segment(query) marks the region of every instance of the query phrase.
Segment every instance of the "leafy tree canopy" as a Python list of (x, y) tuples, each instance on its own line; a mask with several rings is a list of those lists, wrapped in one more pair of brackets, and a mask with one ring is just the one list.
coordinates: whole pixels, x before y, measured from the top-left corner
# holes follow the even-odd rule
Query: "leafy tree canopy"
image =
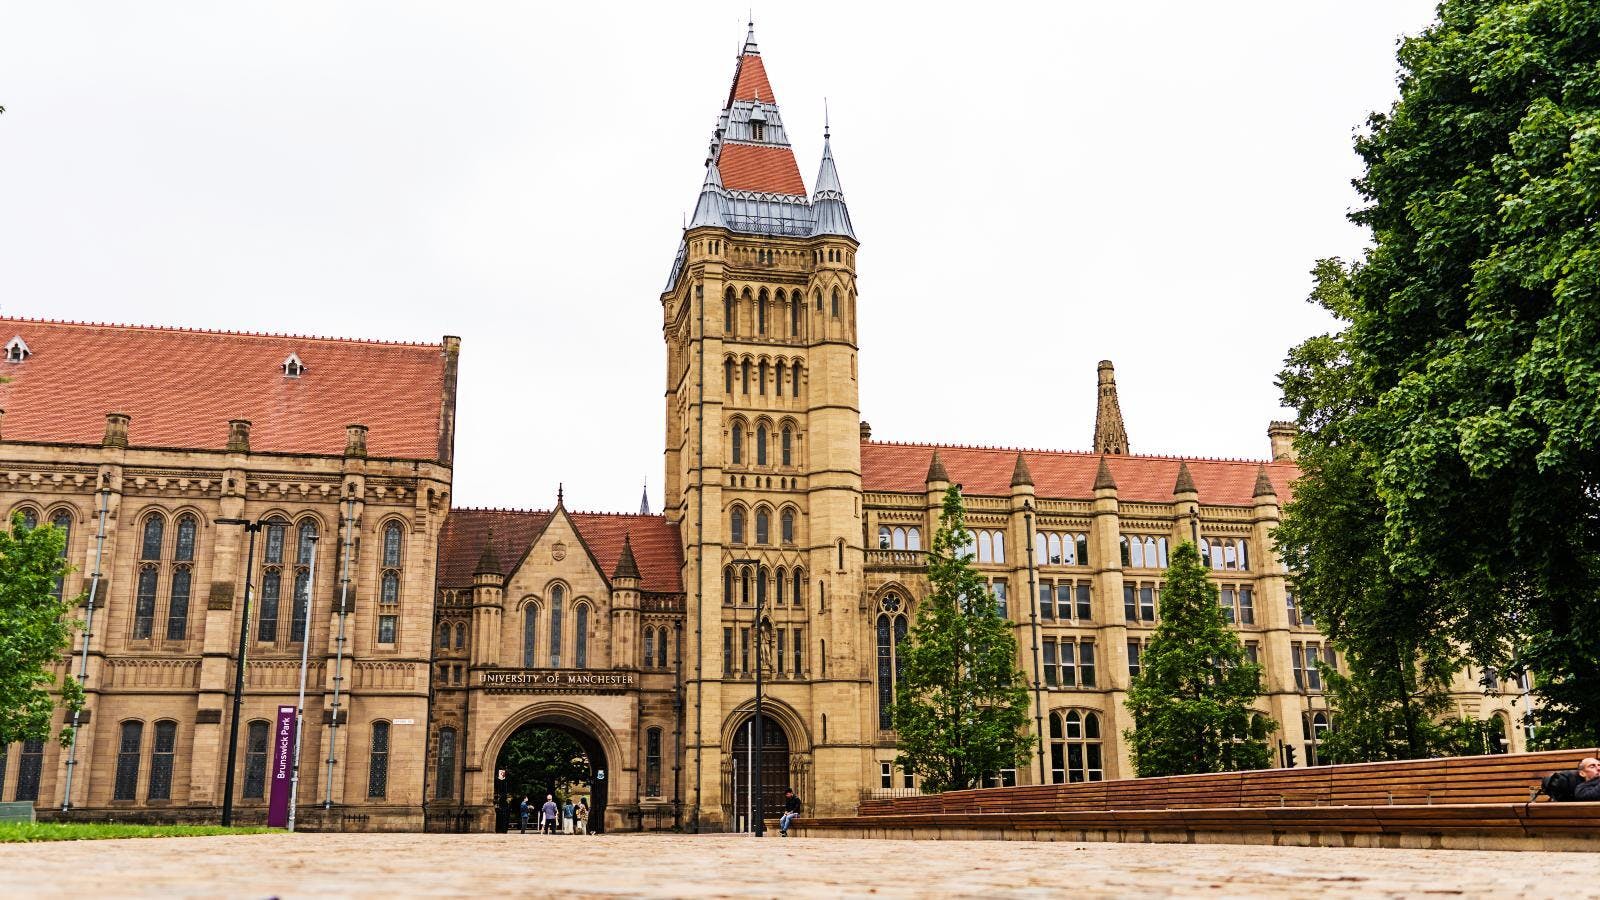
[[(46, 740), (50, 735), (52, 714), (58, 701), (51, 693), (58, 692), (60, 705), (70, 710), (83, 708), (82, 686), (68, 674), (58, 681), (51, 671), (60, 664), (69, 645), (71, 628), (78, 624), (68, 615), (76, 598), (56, 599), (56, 582), (70, 570), (63, 553), (66, 533), (50, 525), (28, 528), (19, 513), (13, 516), (10, 531), (0, 530), (0, 747), (19, 740)], [(59, 733), (63, 747), (71, 742), (72, 728), (66, 727)]]
[(1125, 703), (1135, 719), (1135, 729), (1125, 732), (1136, 773), (1144, 777), (1265, 768), (1270, 758), (1265, 737), (1275, 726), (1252, 707), (1259, 694), (1260, 665), (1246, 661), (1242, 642), (1226, 624), (1218, 604), (1218, 593), (1193, 543), (1185, 541), (1172, 553), (1162, 589), (1157, 629), (1141, 655), (1141, 673), (1133, 680)]
[(507, 776), (499, 791), (516, 801), (526, 794), (540, 804), (548, 793), (562, 799), (562, 791), (567, 785), (587, 784), (592, 776), (591, 765), (586, 753), (573, 737), (556, 727), (525, 727), (515, 733), (507, 740), (498, 757), (497, 767), (506, 769)]
[[(1374, 114), (1355, 146), (1367, 169), (1357, 184), (1367, 204), (1351, 218), (1370, 228), (1375, 246), (1356, 264), (1320, 263), (1315, 300), (1346, 323), (1341, 333), (1311, 339), (1294, 350), (1282, 379), (1286, 400), (1298, 409), (1303, 476), (1286, 513), (1282, 542), (1319, 622), (1394, 681), (1414, 665), (1424, 686), (1448, 665), (1451, 645), (1463, 647), (1479, 665), (1536, 672), (1547, 743), (1600, 743), (1600, 321), (1600, 6), (1588, 0), (1444, 0), (1437, 23), (1399, 48), (1401, 98), (1387, 114)], [(1390, 626), (1398, 641), (1370, 641)]]
[(971, 536), (965, 527), (960, 491), (952, 486), (944, 496), (940, 525), (928, 556), (929, 595), (922, 601), (901, 652), (905, 663), (893, 716), (902, 749), (897, 764), (920, 777), (924, 793), (978, 787), (984, 778), (1024, 762), (1034, 743), (1027, 731), (1027, 702), (1024, 678), (1017, 666), (1017, 645), (1011, 624), (997, 613), (997, 602), (972, 564)]

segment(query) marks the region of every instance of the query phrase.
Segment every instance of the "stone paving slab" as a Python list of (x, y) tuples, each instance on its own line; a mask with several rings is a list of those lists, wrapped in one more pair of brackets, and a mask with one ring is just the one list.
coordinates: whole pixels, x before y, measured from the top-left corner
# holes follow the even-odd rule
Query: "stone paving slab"
[(1212, 845), (856, 840), (852, 839), (654, 835), (557, 836), (306, 833), (0, 845), (0, 895), (25, 897), (407, 897), (411, 896), (578, 897), (1165, 897), (1600, 897), (1594, 856), (1581, 853), (1453, 851)]

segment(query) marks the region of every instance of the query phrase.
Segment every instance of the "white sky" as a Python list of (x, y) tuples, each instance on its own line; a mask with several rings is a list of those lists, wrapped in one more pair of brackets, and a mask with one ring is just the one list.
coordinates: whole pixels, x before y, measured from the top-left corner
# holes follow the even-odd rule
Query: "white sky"
[[(573, 509), (634, 510), (645, 478), (660, 510), (663, 370), (659, 294), (703, 176), (702, 159), (744, 35), (744, 5), (693, 3), (76, 3), (0, 1), (0, 309), (10, 315), (428, 341), (462, 335), (455, 499), (459, 505), (548, 507), (563, 480)], [(808, 187), (814, 184), (827, 96), (839, 169), (859, 238), (861, 406), (878, 439), (1086, 450), (1092, 433), (1096, 360), (1114, 359), (1133, 451), (1262, 458), (1268, 420), (1283, 416), (1273, 379), (1289, 346), (1330, 325), (1305, 299), (1315, 258), (1360, 253), (1366, 237), (1343, 217), (1356, 202), (1351, 130), (1395, 99), (1395, 41), (1432, 21), (1434, 0), (1234, 0), (972, 6), (813, 1), (756, 8), (758, 40)]]

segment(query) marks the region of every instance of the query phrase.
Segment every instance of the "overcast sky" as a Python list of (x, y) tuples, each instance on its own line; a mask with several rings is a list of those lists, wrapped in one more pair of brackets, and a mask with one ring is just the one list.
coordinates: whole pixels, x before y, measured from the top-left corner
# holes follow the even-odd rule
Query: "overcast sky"
[[(458, 505), (549, 507), (561, 481), (573, 509), (633, 510), (648, 478), (653, 508), (661, 508), (664, 362), (659, 299), (744, 34), (745, 5), (695, 3), (0, 3), (0, 310), (9, 315), (426, 341), (462, 336), (455, 498)], [(1096, 361), (1114, 359), (1133, 452), (1263, 458), (1268, 420), (1285, 416), (1273, 381), (1289, 346), (1332, 325), (1304, 301), (1317, 257), (1358, 255), (1367, 239), (1343, 217), (1355, 205), (1352, 130), (1395, 99), (1395, 41), (1432, 21), (1433, 0), (1253, 0), (904, 6), (819, 0), (756, 7), (756, 34), (808, 187), (814, 185), (827, 97), (839, 170), (859, 238), (861, 406), (878, 439), (1084, 450), (1091, 444)]]

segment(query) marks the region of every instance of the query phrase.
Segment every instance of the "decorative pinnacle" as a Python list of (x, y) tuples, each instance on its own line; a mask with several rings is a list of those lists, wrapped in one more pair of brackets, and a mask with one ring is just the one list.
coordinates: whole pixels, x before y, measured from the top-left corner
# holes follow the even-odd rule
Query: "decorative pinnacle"
[(493, 527), (489, 526), (482, 551), (473, 574), (486, 574), (503, 575), (500, 563), (493, 547)]
[(824, 136), (825, 142), (831, 138), (831, 131), (830, 118), (828, 108), (828, 101), (826, 97), (824, 98), (825, 118), (825, 123)]
[(637, 580), (641, 577), (631, 546), (631, 534), (625, 533), (623, 547), (617, 564), (612, 574), (612, 579), (621, 579), (625, 578)]
[(938, 450), (935, 450), (932, 457), (925, 481), (929, 483), (939, 482), (944, 483), (949, 483), (950, 479), (948, 474), (943, 464)]
[(1033, 486), (1034, 482), (1022, 452), (1018, 451), (1010, 486), (1014, 488), (1021, 486)]
[(1258, 466), (1253, 495), (1255, 497), (1271, 496), (1276, 498), (1276, 492), (1271, 482), (1264, 464)]
[(1174, 494), (1192, 493), (1197, 494), (1197, 490), (1186, 462), (1181, 462), (1173, 490)]
[(1116, 490), (1117, 485), (1109, 468), (1106, 457), (1102, 454), (1093, 487), (1097, 491), (1103, 489)]
[(558, 493), (557, 506), (560, 507), (564, 506), (564, 483), (558, 483)]

